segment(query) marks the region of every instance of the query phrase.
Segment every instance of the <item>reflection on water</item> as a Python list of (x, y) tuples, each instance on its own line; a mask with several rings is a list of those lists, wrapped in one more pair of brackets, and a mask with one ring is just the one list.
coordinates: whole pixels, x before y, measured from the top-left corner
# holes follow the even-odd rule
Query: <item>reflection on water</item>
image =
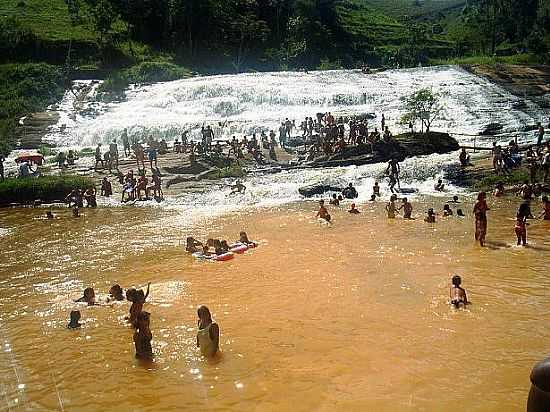
[[(415, 205), (417, 221), (386, 220), (382, 203), (358, 205), (363, 214), (351, 217), (345, 210), (333, 210), (334, 226), (322, 228), (313, 218), (314, 202), (241, 212), (236, 215), (194, 222), (195, 230), (182, 210), (131, 208), (86, 210), (82, 219), (70, 219), (70, 209), (58, 210), (54, 221), (40, 219), (43, 209), (0, 210), (0, 226), (11, 231), (0, 239), (0, 397), (3, 409), (16, 408), (59, 410), (150, 410), (175, 409), (226, 410), (436, 410), (456, 401), (466, 410), (522, 410), (529, 386), (529, 371), (534, 362), (547, 355), (545, 343), (550, 338), (545, 315), (550, 309), (546, 292), (550, 284), (546, 274), (550, 247), (548, 222), (534, 221), (528, 229), (531, 248), (516, 248), (513, 229), (515, 200), (499, 200), (489, 213), (489, 248), (481, 249), (474, 244), (472, 218), (446, 218), (431, 226), (422, 221), (422, 211), (431, 205), (441, 209), (440, 200), (425, 200)], [(145, 307), (151, 314), (155, 363), (147, 368), (135, 362), (131, 330), (124, 323), (128, 302), (105, 307), (86, 307), (73, 303), (85, 286), (93, 286), (101, 300), (112, 284), (141, 287), (152, 281), (152, 293)], [(227, 263), (199, 262), (185, 254), (178, 244), (191, 231), (200, 238), (216, 236), (234, 240), (242, 227), (262, 246)], [(202, 360), (195, 348), (196, 305), (207, 303), (221, 327), (222, 356), (212, 363)], [(460, 273), (473, 304), (465, 310), (455, 311), (448, 306), (448, 283), (452, 274)], [(77, 308), (82, 312), (83, 328), (75, 331), (65, 330), (70, 310)], [(468, 213), (472, 205), (462, 204)]]

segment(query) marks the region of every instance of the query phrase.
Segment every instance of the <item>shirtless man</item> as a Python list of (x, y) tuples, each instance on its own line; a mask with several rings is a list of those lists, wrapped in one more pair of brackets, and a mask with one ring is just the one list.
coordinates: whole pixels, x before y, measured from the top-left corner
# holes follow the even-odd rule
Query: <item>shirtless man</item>
[(386, 172), (390, 177), (390, 182), (391, 180), (392, 175), (395, 179), (399, 189), (400, 191), (400, 182), (399, 178), (400, 168), (399, 162), (394, 158), (392, 158), (388, 163), (388, 168), (387, 166)]
[(352, 203), (350, 209), (347, 211), (351, 214), (360, 214), (360, 212), (356, 207), (355, 203)]
[(397, 209), (396, 208), (395, 201), (397, 200), (397, 196), (398, 195), (392, 194), (388, 203), (385, 208), (387, 212), (387, 217), (391, 219), (395, 218)]
[(411, 204), (405, 196), (402, 200), (402, 204), (399, 208), (399, 210), (403, 209), (403, 217), (406, 219), (412, 219), (411, 215), (412, 215), (413, 208)]
[(324, 200), (320, 200), (319, 203), (320, 206), (316, 216), (317, 217), (324, 220), (329, 223), (331, 222), (331, 217), (324, 205)]
[(455, 274), (452, 278), (452, 284), (450, 288), (450, 299), (451, 299), (450, 303), (457, 308), (461, 305), (465, 305), (469, 303), (467, 297), (466, 291), (461, 286), (461, 277)]

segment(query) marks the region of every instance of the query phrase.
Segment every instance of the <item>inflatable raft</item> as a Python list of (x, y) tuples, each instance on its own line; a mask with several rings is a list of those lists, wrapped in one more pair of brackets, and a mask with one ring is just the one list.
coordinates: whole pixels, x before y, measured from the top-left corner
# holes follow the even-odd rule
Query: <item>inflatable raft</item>
[(256, 242), (251, 242), (247, 244), (239, 242), (236, 243), (230, 246), (230, 252), (241, 254), (250, 249), (258, 247)]
[(232, 252), (228, 252), (220, 255), (204, 255), (203, 253), (197, 252), (192, 254), (195, 258), (201, 260), (222, 261), (226, 261), (230, 260), (234, 258), (234, 254)]

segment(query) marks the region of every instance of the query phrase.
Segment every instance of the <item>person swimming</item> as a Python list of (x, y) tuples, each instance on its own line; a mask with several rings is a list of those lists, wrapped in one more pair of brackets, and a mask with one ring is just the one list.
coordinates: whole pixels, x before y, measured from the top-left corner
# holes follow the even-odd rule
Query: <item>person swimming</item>
[(76, 310), (72, 310), (70, 313), (70, 321), (67, 326), (68, 329), (74, 329), (79, 328), (82, 326), (79, 322), (81, 318), (81, 314), (80, 311)]
[(207, 306), (202, 305), (197, 309), (198, 319), (197, 346), (200, 350), (202, 355), (206, 357), (212, 357), (219, 351), (219, 337), (220, 333), (218, 324), (213, 321), (210, 311)]
[(196, 253), (201, 251), (203, 249), (199, 249), (199, 246), (203, 246), (202, 242), (201, 242), (197, 240), (193, 237), (189, 236), (186, 240), (186, 251), (190, 253)]
[(462, 217), (464, 217), (465, 216), (462, 210), (463, 209), (457, 209), (457, 216)]
[(54, 219), (54, 216), (51, 210), (50, 210), (46, 212), (46, 218), (49, 219)]
[(324, 205), (324, 200), (320, 200), (319, 203), (320, 206), (316, 216), (319, 218), (324, 220), (329, 223), (331, 222), (331, 217), (328, 211)]
[(427, 212), (427, 216), (425, 217), (424, 221), (428, 223), (435, 223), (436, 221), (436, 216), (434, 211), (433, 208), (429, 208)]
[(446, 204), (445, 203), (443, 210), (443, 215), (444, 217), (451, 216), (453, 215), (453, 211), (451, 210), (450, 205)]
[(335, 206), (339, 206), (340, 205), (340, 201), (338, 199), (336, 194), (334, 194), (333, 193), (332, 198), (329, 203), (330, 204)]
[(372, 194), (370, 199), (368, 200), (372, 202), (376, 201), (376, 195), (374, 194)]
[(402, 206), (399, 207), (399, 211), (401, 209), (403, 209), (403, 217), (406, 219), (412, 219), (411, 215), (412, 215), (413, 208), (411, 204), (405, 196), (402, 200)]
[(220, 243), (221, 249), (223, 253), (228, 253), (230, 248), (227, 241), (226, 240), (222, 240)]
[(108, 301), (124, 301), (125, 299), (124, 295), (123, 290), (119, 284), (115, 284), (110, 288)]
[(355, 203), (352, 203), (350, 209), (347, 211), (351, 214), (360, 214), (360, 212), (356, 207)]
[(84, 302), (91, 306), (96, 304), (95, 301), (95, 292), (93, 288), (89, 287), (86, 287), (84, 291), (82, 297), (74, 301), (78, 303)]
[(135, 346), (136, 355), (135, 355), (137, 359), (151, 360), (153, 357), (153, 353), (151, 343), (152, 338), (152, 334), (150, 330), (150, 313), (145, 311), (141, 311), (137, 317), (136, 322), (136, 331), (134, 334), (133, 339)]
[(457, 204), (460, 203), (459, 199), (457, 195), (454, 195), (452, 199), (452, 200), (449, 201), (449, 203), (453, 203)]
[(393, 194), (392, 194), (389, 201), (386, 206), (385, 208), (387, 212), (387, 217), (391, 219), (395, 218), (397, 209), (396, 208), (395, 202), (397, 199), (397, 195)]
[(467, 297), (465, 289), (461, 287), (461, 277), (458, 275), (454, 275), (451, 280), (452, 284), (450, 288), (450, 297), (451, 301), (450, 302), (455, 308), (459, 308), (461, 304), (464, 306), (469, 303)]
[(438, 179), (438, 182), (434, 185), (434, 189), (437, 191), (443, 191), (445, 186), (442, 182), (442, 179)]

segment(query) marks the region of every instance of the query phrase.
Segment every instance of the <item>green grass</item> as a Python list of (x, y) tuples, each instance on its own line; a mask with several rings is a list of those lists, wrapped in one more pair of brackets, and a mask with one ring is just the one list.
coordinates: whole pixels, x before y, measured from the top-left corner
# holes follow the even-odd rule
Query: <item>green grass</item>
[(416, 6), (414, 0), (366, 0), (362, 2), (377, 10), (381, 13), (398, 18), (406, 17), (407, 16), (416, 18), (445, 11), (451, 8), (460, 7), (466, 4), (466, 0), (419, 0), (420, 6)]
[(434, 59), (430, 60), (430, 64), (435, 65), (484, 65), (507, 64), (536, 64), (541, 62), (534, 54), (525, 53), (527, 54), (520, 54), (509, 56), (492, 56), (482, 55), (465, 57), (461, 57), (449, 59)]
[[(39, 39), (50, 40), (74, 40), (95, 41), (95, 36), (90, 26), (86, 23), (73, 26), (69, 15), (67, 6), (64, 0), (2, 0), (0, 3), (0, 18), (4, 18), (12, 16), (16, 18), (24, 26), (30, 29)], [(18, 6), (21, 2), (25, 6)]]
[(62, 201), (74, 188), (85, 189), (95, 186), (93, 180), (85, 177), (75, 176), (47, 176), (45, 177), (20, 179), (10, 178), (0, 182), (0, 206), (5, 206), (12, 203), (25, 204), (30, 204), (39, 199), (43, 202), (47, 202)]
[(502, 182), (505, 187), (515, 186), (524, 183), (524, 181), (529, 181), (529, 174), (527, 170), (523, 168), (519, 168), (517, 169), (513, 169), (510, 174), (506, 175), (499, 175), (495, 174), (492, 170), (487, 175), (475, 180), (473, 184), (474, 189), (478, 191), (484, 191), (489, 192), (493, 190), (498, 182)]

